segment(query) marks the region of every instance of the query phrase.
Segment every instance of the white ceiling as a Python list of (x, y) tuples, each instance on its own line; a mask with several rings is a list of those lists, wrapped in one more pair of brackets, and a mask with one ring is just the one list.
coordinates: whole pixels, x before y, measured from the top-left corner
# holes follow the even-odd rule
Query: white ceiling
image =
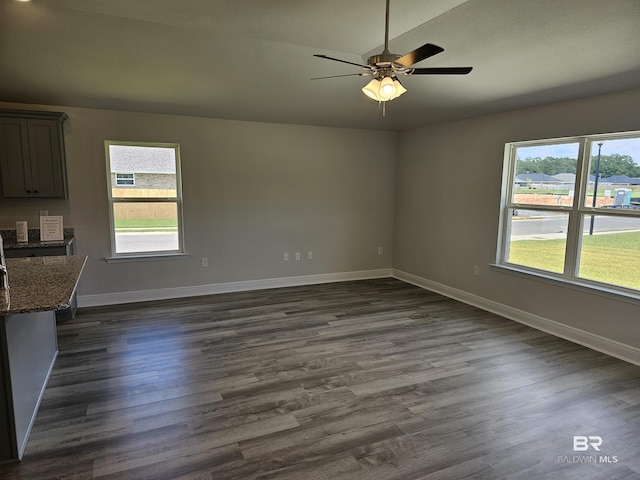
[(319, 53), (362, 64), (370, 54), (381, 52), (384, 41), (385, 0), (32, 0), (28, 2), (0, 0), (0, 101), (60, 105), (192, 115), (230, 119), (392, 130), (400, 130), (500, 111), (640, 87), (640, 0), (391, 0), (390, 50), (401, 55), (428, 42), (442, 46), (446, 51), (417, 64), (421, 67), (474, 66), (474, 70), (467, 76), (424, 76), (400, 77), (409, 92), (388, 104), (386, 117), (382, 117), (377, 104), (359, 91), (368, 78), (352, 77), (316, 80), (312, 77), (358, 73), (357, 67), (312, 57)]

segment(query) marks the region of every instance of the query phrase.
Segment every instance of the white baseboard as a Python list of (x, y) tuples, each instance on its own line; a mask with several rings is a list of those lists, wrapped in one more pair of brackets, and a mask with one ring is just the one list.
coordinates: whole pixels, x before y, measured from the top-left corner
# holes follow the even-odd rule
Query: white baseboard
[(408, 273), (394, 269), (392, 277), (420, 287), (507, 318), (553, 335), (634, 364), (640, 366), (640, 349), (573, 327), (548, 319), (454, 288)]
[(177, 298), (266, 289), (317, 284), (392, 277), (392, 269), (378, 269), (372, 270), (310, 275), (276, 278), (202, 285), (138, 291), (101, 294), (78, 295), (78, 308), (132, 303)]

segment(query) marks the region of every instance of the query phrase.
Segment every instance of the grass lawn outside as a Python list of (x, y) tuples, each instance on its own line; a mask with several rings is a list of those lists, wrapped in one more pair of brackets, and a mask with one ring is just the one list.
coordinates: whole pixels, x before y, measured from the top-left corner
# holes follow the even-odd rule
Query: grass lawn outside
[(119, 219), (115, 220), (115, 228), (117, 232), (173, 232), (178, 230), (177, 219), (169, 219), (135, 219), (131, 220), (125, 219)]
[[(640, 290), (640, 232), (625, 232), (619, 233), (588, 235), (583, 236), (579, 276), (583, 278), (634, 289)], [(562, 274), (564, 264), (565, 246), (565, 239), (551, 239), (549, 240), (524, 240), (512, 241), (510, 245), (509, 262)]]

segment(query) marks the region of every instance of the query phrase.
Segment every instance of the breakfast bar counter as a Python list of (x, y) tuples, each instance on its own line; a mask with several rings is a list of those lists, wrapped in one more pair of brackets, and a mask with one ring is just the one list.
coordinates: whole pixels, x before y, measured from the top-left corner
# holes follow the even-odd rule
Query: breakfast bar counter
[(0, 291), (0, 462), (16, 461), (21, 459), (47, 383), (58, 353), (55, 311), (69, 307), (86, 261), (85, 256), (53, 256), (47, 257), (6, 258), (6, 267), (10, 289)]
[(9, 280), (10, 290), (0, 292), (0, 315), (9, 315), (32, 312), (60, 310), (69, 307), (74, 292), (86, 261), (86, 256), (62, 256), (11, 258), (6, 258), (6, 264)]

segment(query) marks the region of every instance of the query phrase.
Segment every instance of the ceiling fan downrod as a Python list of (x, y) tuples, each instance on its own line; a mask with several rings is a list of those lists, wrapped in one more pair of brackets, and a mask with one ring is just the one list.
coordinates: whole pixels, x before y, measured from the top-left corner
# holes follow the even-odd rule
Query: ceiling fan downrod
[(390, 0), (386, 0), (386, 8), (385, 29), (385, 36), (384, 49), (383, 53), (384, 53), (388, 54), (389, 52), (388, 48), (389, 34), (389, 30), (390, 8)]

